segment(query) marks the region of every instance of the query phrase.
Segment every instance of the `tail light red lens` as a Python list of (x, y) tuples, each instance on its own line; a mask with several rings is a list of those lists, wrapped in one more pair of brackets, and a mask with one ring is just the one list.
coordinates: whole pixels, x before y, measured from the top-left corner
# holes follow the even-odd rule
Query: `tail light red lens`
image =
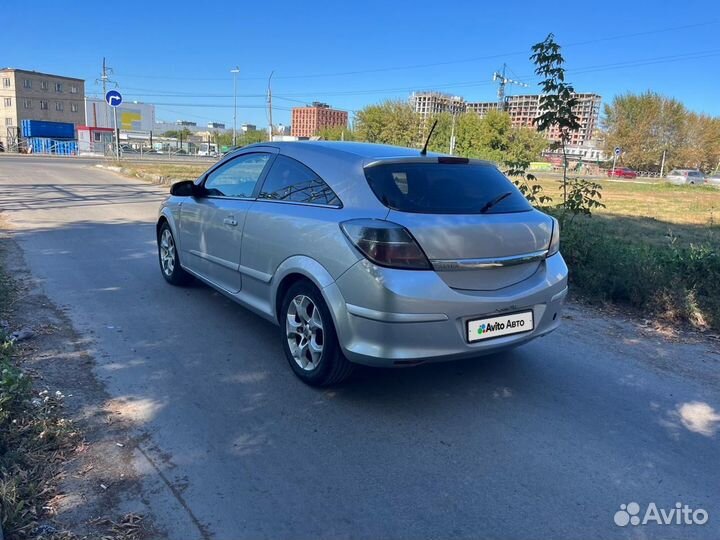
[(409, 231), (400, 225), (388, 221), (372, 219), (357, 219), (344, 222), (340, 224), (341, 229), (346, 236), (368, 260), (380, 266), (402, 269), (429, 270), (431, 266), (426, 256)]

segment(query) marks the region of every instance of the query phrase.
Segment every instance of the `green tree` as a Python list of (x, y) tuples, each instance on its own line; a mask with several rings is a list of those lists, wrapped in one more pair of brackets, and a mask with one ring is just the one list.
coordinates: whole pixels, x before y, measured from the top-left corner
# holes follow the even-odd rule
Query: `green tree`
[(563, 202), (567, 202), (567, 170), (568, 166), (566, 148), (572, 133), (580, 128), (579, 118), (572, 110), (577, 104), (572, 85), (565, 81), (564, 58), (561, 53), (561, 46), (554, 40), (554, 36), (551, 32), (544, 40), (532, 46), (532, 54), (530, 58), (536, 66), (535, 73), (543, 79), (539, 84), (542, 90), (539, 105), (542, 113), (532, 121), (537, 125), (538, 131), (544, 132), (553, 127), (558, 128), (560, 135), (559, 143), (563, 153)]
[[(450, 141), (452, 133), (453, 114), (445, 112), (433, 116), (428, 119), (426, 123), (426, 131), (428, 131), (436, 120), (437, 124), (428, 145), (428, 150), (432, 152), (445, 153), (450, 153)], [(421, 141), (424, 145), (428, 132), (421, 134)], [(457, 125), (457, 114), (455, 120)]]
[(600, 200), (602, 196), (602, 185), (575, 177), (570, 180), (567, 175), (568, 165), (566, 148), (572, 133), (580, 128), (579, 118), (573, 110), (577, 103), (572, 85), (565, 81), (564, 59), (561, 53), (561, 48), (551, 32), (545, 40), (533, 46), (531, 58), (536, 67), (535, 71), (542, 79), (539, 84), (542, 90), (539, 105), (542, 112), (534, 121), (539, 132), (545, 132), (554, 126), (559, 130), (559, 142), (563, 155), (563, 177), (562, 181), (563, 203), (563, 212), (560, 216), (564, 222), (567, 212), (571, 214), (570, 222), (578, 214), (590, 215), (592, 210), (604, 206)]
[(355, 140), (355, 135), (352, 129), (345, 127), (329, 127), (321, 130), (318, 134), (322, 140), (331, 141), (351, 141)]
[(687, 141), (689, 113), (681, 103), (676, 100), (664, 97), (654, 92), (646, 92), (641, 94), (627, 94), (615, 97), (610, 104), (605, 105), (604, 112), (603, 126), (606, 131), (605, 146), (606, 150), (610, 155), (615, 147), (621, 147), (623, 151), (621, 158), (623, 164), (637, 169), (659, 171), (663, 155), (665, 151), (666, 168), (683, 165), (683, 148)]
[(524, 128), (513, 128), (508, 112), (498, 111), (490, 111), (485, 117), (480, 117), (474, 113), (467, 113), (460, 116), (456, 123), (456, 154), (468, 157), (484, 159), (496, 162), (500, 165), (506, 166), (510, 163), (527, 162), (527, 167), (532, 160), (536, 160), (547, 145), (545, 138), (535, 130)]
[(711, 172), (720, 168), (720, 119), (707, 116), (690, 113), (687, 118), (686, 125), (686, 135), (678, 155), (678, 159), (681, 165), (698, 168), (706, 172)]
[(237, 144), (239, 147), (251, 144), (267, 141), (268, 139), (268, 135), (267, 131), (263, 130), (254, 130), (252, 131), (242, 132), (237, 135)]
[(367, 106), (356, 114), (355, 131), (357, 140), (409, 147), (417, 147), (420, 136), (421, 119), (407, 102), (389, 100), (380, 104)]

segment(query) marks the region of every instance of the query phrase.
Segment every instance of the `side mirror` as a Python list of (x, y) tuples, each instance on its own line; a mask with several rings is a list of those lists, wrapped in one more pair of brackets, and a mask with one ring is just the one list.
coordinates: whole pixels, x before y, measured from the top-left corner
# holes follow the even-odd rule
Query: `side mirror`
[(178, 182), (172, 185), (170, 189), (170, 194), (174, 196), (186, 197), (197, 196), (200, 190), (198, 186), (196, 186), (195, 182), (191, 180), (187, 180)]

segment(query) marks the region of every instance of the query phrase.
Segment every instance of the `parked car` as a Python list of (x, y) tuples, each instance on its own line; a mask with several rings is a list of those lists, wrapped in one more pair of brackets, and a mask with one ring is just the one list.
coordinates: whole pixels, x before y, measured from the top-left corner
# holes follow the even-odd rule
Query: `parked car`
[(671, 183), (677, 185), (684, 185), (688, 184), (695, 185), (700, 185), (705, 183), (705, 178), (702, 172), (696, 169), (675, 169), (666, 175), (666, 180)]
[(612, 177), (632, 179), (637, 178), (638, 174), (633, 170), (629, 168), (614, 168), (616, 169), (611, 169), (607, 171), (607, 176)]
[(706, 183), (712, 185), (720, 185), (720, 172), (715, 172), (706, 177)]
[(312, 385), (332, 384), (345, 378), (356, 364), (391, 367), (476, 356), (509, 349), (556, 330), (567, 289), (567, 267), (559, 251), (559, 225), (555, 219), (533, 208), (521, 193), (491, 162), (432, 154), (422, 156), (419, 150), (372, 144), (320, 141), (269, 143), (246, 146), (224, 157), (196, 180), (174, 183), (169, 196), (161, 205), (156, 229), (160, 269), (167, 283), (183, 286), (194, 276), (244, 306), (280, 326), (282, 346), (290, 366), (299, 378)]
[(120, 153), (123, 154), (139, 154), (140, 152), (139, 150), (130, 145), (125, 144), (121, 144), (120, 147)]

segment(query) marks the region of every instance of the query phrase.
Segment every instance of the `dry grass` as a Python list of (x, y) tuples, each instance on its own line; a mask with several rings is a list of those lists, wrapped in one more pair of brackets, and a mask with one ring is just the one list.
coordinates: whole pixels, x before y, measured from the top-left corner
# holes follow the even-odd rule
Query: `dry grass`
[(168, 178), (182, 180), (194, 180), (209, 168), (212, 164), (168, 164), (156, 163), (140, 164), (136, 163), (128, 164), (122, 163), (122, 166), (128, 170), (133, 175), (140, 177), (144, 174), (147, 175), (159, 175)]
[[(61, 479), (65, 473), (64, 464), (74, 456), (82, 441), (82, 435), (73, 422), (64, 417), (64, 397), (60, 392), (36, 391), (34, 378), (22, 369), (21, 357), (31, 350), (15, 345), (8, 335), (9, 329), (3, 324), (0, 328), (0, 530), (6, 540), (44, 539), (49, 540), (94, 540), (100, 538), (111, 540), (138, 540), (144, 536), (142, 517), (130, 513), (117, 521), (102, 518), (90, 524), (97, 534), (81, 535), (55, 526), (49, 506), (53, 498), (58, 495)], [(18, 294), (13, 280), (4, 269), (4, 252), (0, 251), (0, 320), (13, 319), (15, 301)]]
[[(720, 189), (710, 186), (676, 186), (663, 182), (638, 183), (626, 181), (613, 181), (606, 179), (595, 180), (603, 186), (602, 201), (607, 207), (596, 211), (594, 215), (604, 221), (614, 235), (624, 239), (662, 245), (673, 239), (683, 245), (707, 243), (716, 243), (720, 241)], [(553, 197), (553, 203), (559, 203), (562, 199), (558, 177), (539, 176), (539, 183), (544, 187), (545, 193)]]

